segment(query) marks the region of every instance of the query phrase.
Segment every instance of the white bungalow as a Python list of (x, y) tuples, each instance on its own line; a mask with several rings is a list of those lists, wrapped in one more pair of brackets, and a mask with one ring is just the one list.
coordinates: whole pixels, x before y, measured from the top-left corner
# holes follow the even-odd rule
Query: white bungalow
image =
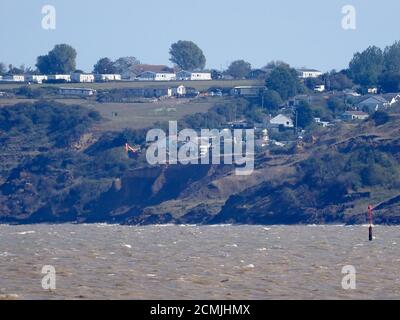
[(141, 73), (137, 78), (138, 80), (145, 81), (169, 81), (176, 80), (176, 76), (175, 73), (163, 72), (157, 72), (148, 71)]
[(304, 69), (299, 69), (297, 70), (299, 77), (303, 79), (312, 78), (317, 78), (323, 74), (322, 72), (314, 69), (306, 69), (302, 68)]
[(182, 70), (184, 71), (177, 72), (176, 74), (176, 78), (177, 80), (188, 81), (207, 81), (212, 80), (211, 73), (207, 72), (193, 72)]
[(361, 111), (346, 111), (342, 116), (343, 120), (365, 120), (369, 118), (369, 114)]
[(48, 80), (55, 81), (60, 81), (71, 82), (71, 75), (67, 74), (57, 74), (53, 75), (48, 75)]
[(177, 87), (173, 87), (172, 90), (172, 95), (176, 96), (181, 97), (186, 95), (186, 87), (182, 85), (181, 85)]
[(117, 81), (121, 81), (122, 80), (122, 76), (119, 74), (95, 74), (95, 80), (101, 82)]
[(258, 97), (262, 95), (266, 88), (264, 87), (266, 86), (239, 86), (232, 89), (231, 94), (235, 96), (255, 97)]
[(7, 75), (3, 77), (3, 81), (14, 82), (25, 82), (25, 76), (23, 75)]
[(61, 88), (59, 89), (59, 93), (60, 95), (79, 96), (84, 96), (82, 97), (89, 96), (93, 96), (96, 92), (96, 90), (88, 88)]
[(25, 75), (25, 81), (28, 82), (38, 83), (40, 84), (47, 80), (49, 78), (45, 75)]
[(93, 74), (79, 73), (72, 73), (71, 75), (71, 79), (73, 82), (86, 83), (91, 83), (95, 81), (95, 77)]

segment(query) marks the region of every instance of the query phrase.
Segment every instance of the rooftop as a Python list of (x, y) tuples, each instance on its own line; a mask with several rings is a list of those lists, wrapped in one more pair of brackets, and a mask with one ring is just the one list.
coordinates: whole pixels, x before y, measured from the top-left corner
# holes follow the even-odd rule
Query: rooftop
[(367, 115), (369, 114), (361, 111), (347, 111), (343, 114), (350, 115), (357, 115), (362, 116)]
[(382, 96), (371, 96), (367, 97), (361, 101), (363, 102), (369, 99), (373, 99), (377, 101), (382, 103), (386, 103), (388, 101)]
[(301, 69), (297, 69), (297, 71), (304, 72), (321, 72), (321, 71), (314, 69), (300, 68)]
[(175, 71), (172, 69), (165, 65), (158, 65), (142, 64), (138, 64), (133, 67), (133, 72), (137, 73), (138, 74), (148, 71), (154, 72), (157, 73), (172, 73)]

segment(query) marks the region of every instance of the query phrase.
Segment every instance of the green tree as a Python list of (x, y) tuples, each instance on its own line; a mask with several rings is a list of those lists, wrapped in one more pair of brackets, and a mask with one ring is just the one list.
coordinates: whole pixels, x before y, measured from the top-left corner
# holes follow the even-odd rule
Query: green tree
[(46, 55), (37, 57), (37, 61), (36, 66), (41, 73), (48, 74), (62, 74), (69, 73), (73, 72), (76, 68), (76, 58), (77, 54), (75, 49), (67, 44), (60, 44), (55, 46), (53, 50), (52, 50)]
[(0, 62), (0, 75), (4, 75), (6, 72), (6, 68), (5, 64)]
[(352, 81), (346, 74), (344, 71), (337, 72), (334, 70), (330, 71), (332, 72), (323, 75), (322, 78), (324, 81), (326, 85), (326, 89), (328, 90), (332, 90), (343, 91), (343, 90), (352, 88), (354, 85)]
[(300, 89), (300, 83), (296, 69), (290, 68), (288, 65), (282, 64), (274, 68), (267, 78), (266, 83), (267, 88), (278, 92), (282, 99), (285, 100), (296, 95)]
[(113, 74), (117, 72), (114, 63), (111, 59), (107, 58), (103, 58), (99, 60), (94, 66), (93, 72), (99, 74)]
[(264, 95), (264, 107), (269, 110), (274, 111), (276, 110), (282, 105), (283, 101), (281, 97), (277, 91), (271, 90), (267, 90)]
[(250, 73), (251, 69), (251, 65), (250, 63), (243, 60), (237, 60), (233, 62), (232, 62), (228, 68), (226, 72), (228, 74), (237, 79), (242, 79), (244, 78)]
[(285, 66), (290, 67), (290, 65), (285, 62), (281, 61), (277, 60), (279, 61), (271, 61), (265, 65), (262, 69), (268, 71), (270, 71), (274, 69), (279, 66)]
[(25, 73), (25, 67), (26, 66), (22, 65), (19, 67), (13, 66), (11, 63), (8, 68), (7, 74), (12, 75), (21, 75)]
[(386, 123), (390, 120), (390, 116), (387, 112), (383, 111), (377, 111), (373, 114), (372, 119), (377, 127), (378, 126), (382, 125)]
[(218, 80), (223, 78), (223, 75), (221, 71), (213, 69), (212, 71), (211, 69), (211, 76), (213, 80)]
[(169, 52), (171, 56), (170, 61), (172, 62), (184, 70), (192, 71), (197, 69), (201, 70), (204, 69), (206, 63), (206, 59), (202, 51), (194, 42), (190, 41), (183, 41), (181, 40), (176, 43), (172, 44)]
[(343, 101), (343, 100), (336, 97), (330, 97), (328, 101), (327, 100), (327, 105), (329, 109), (330, 110), (335, 114), (339, 114), (343, 113), (346, 109), (346, 105)]
[(298, 126), (302, 128), (306, 128), (311, 125), (314, 121), (313, 114), (309, 104), (305, 101), (301, 101), (299, 105), (296, 109), (297, 113), (297, 122)]
[(386, 47), (383, 54), (384, 58), (384, 63), (385, 71), (391, 73), (400, 73), (400, 41), (396, 41), (393, 45)]
[(379, 78), (379, 85), (382, 91), (387, 93), (390, 92), (399, 92), (400, 90), (400, 73), (394, 72), (390, 72), (390, 71), (382, 74)]
[(129, 57), (122, 57), (118, 59), (114, 62), (114, 67), (116, 72), (118, 73), (133, 72), (135, 67), (136, 66), (141, 63), (137, 58), (132, 56), (127, 56)]
[(349, 65), (349, 70), (352, 78), (354, 82), (363, 86), (374, 86), (378, 84), (378, 79), (383, 71), (384, 67), (384, 59), (383, 54), (381, 49), (375, 46), (371, 46), (364, 51), (360, 53), (359, 52), (355, 54)]

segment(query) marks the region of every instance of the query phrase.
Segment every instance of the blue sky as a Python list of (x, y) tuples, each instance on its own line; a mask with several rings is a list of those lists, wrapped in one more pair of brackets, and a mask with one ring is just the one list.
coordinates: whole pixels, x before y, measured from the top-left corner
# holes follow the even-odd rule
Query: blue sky
[[(78, 52), (77, 67), (89, 72), (98, 59), (106, 56), (114, 59), (123, 56), (135, 56), (145, 63), (160, 64), (170, 64), (168, 51), (171, 44), (178, 40), (192, 40), (202, 48), (207, 58), (207, 68), (226, 68), (229, 63), (237, 59), (245, 59), (255, 67), (260, 67), (272, 60), (283, 60), (296, 67), (318, 68), (324, 71), (346, 67), (354, 52), (362, 50), (371, 44), (383, 47), (400, 39), (399, 0), (331, 0), (327, 1), (315, 0), (160, 0), (115, 0), (111, 1), (99, 0), (0, 0), (0, 61), (17, 65), (34, 66), (37, 56), (48, 52), (57, 43), (70, 43)], [(54, 5), (57, 11), (57, 30), (47, 31), (41, 28), (41, 8), (47, 4)], [(352, 4), (357, 10), (357, 30), (346, 30), (341, 28), (342, 6)]]

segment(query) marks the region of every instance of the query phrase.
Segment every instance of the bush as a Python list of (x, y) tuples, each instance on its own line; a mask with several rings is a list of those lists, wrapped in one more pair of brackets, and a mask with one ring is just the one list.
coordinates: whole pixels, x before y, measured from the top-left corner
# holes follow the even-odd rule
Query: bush
[[(29, 141), (31, 145), (40, 144), (40, 142), (50, 142), (52, 146), (63, 147), (67, 145), (73, 140), (79, 137), (93, 123), (101, 119), (100, 115), (95, 111), (78, 106), (73, 105), (69, 106), (50, 101), (41, 101), (31, 104), (24, 103), (13, 106), (0, 109), (0, 129), (12, 135), (21, 135)], [(34, 132), (30, 137), (25, 134), (30, 132)]]
[(372, 119), (377, 127), (378, 126), (382, 125), (386, 123), (390, 120), (390, 116), (387, 112), (383, 111), (377, 111), (373, 114)]

